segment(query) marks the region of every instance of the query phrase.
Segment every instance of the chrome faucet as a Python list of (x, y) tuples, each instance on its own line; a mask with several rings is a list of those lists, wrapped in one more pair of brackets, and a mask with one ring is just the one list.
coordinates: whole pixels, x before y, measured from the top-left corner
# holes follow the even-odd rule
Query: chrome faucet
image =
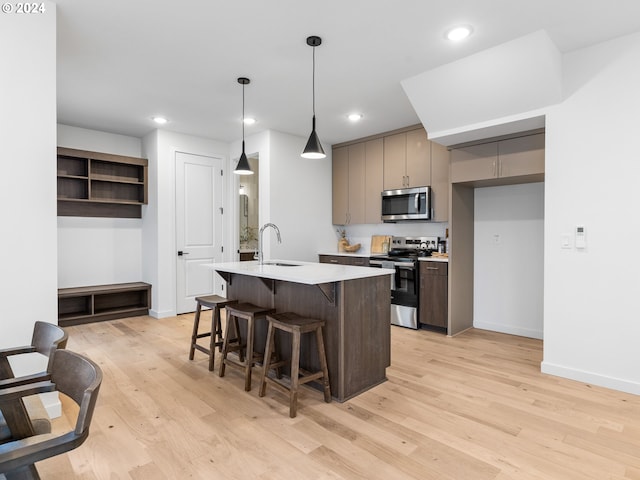
[(282, 243), (281, 241), (281, 237), (279, 229), (275, 224), (271, 223), (266, 223), (260, 228), (259, 233), (259, 240), (258, 251), (257, 255), (260, 266), (263, 264), (263, 231), (268, 227), (272, 227), (276, 232), (278, 243)]

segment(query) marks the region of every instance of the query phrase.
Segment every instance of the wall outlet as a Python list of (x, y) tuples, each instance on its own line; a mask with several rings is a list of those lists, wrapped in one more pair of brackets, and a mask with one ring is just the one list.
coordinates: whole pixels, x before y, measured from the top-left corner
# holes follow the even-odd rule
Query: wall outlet
[(500, 245), (502, 242), (501, 235), (499, 234), (493, 234), (492, 239), (493, 246), (494, 245)]

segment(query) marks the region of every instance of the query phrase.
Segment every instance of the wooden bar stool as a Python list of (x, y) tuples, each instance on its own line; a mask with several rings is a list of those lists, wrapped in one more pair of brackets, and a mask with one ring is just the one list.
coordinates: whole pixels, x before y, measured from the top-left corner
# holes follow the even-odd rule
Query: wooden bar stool
[[(267, 381), (289, 394), (290, 404), (290, 417), (295, 418), (297, 411), (298, 385), (313, 381), (317, 381), (322, 384), (324, 391), (324, 399), (327, 403), (331, 402), (331, 396), (329, 378), (322, 332), (325, 322), (317, 319), (303, 317), (291, 312), (267, 315), (268, 329), (264, 360), (264, 367), (262, 373), (259, 394), (260, 398), (265, 395)], [(275, 328), (292, 334), (291, 375), (290, 386), (277, 378), (268, 377), (269, 370), (286, 364), (286, 361), (278, 361), (272, 364), (271, 357), (275, 343)], [(309, 372), (299, 368), (301, 334), (315, 332), (321, 370), (316, 372)]]
[[(276, 310), (257, 306), (249, 303), (239, 303), (226, 306), (227, 319), (225, 332), (222, 349), (222, 356), (219, 369), (219, 376), (224, 377), (226, 364), (244, 370), (245, 382), (245, 391), (251, 391), (251, 374), (253, 365), (262, 360), (262, 355), (254, 353), (254, 344), (255, 322), (256, 320), (265, 318), (267, 314), (274, 312)], [(247, 323), (247, 330), (246, 343), (242, 343), (238, 319), (244, 319)], [(229, 341), (230, 328), (233, 323), (237, 338), (237, 342), (233, 345)], [(238, 351), (240, 358), (237, 360), (228, 356), (229, 352)], [(242, 350), (246, 349), (246, 353), (243, 360)]]
[[(214, 355), (216, 346), (222, 351), (223, 340), (220, 314), (220, 310), (226, 306), (238, 302), (235, 300), (229, 300), (217, 295), (210, 295), (208, 296), (196, 297), (197, 306), (195, 314), (189, 356), (189, 360), (193, 360), (196, 349), (209, 355), (209, 371), (212, 371), (214, 367)], [(211, 326), (210, 331), (203, 333), (198, 333), (200, 320), (201, 311), (203, 306), (212, 309)], [(209, 348), (199, 345), (196, 340), (210, 336)]]

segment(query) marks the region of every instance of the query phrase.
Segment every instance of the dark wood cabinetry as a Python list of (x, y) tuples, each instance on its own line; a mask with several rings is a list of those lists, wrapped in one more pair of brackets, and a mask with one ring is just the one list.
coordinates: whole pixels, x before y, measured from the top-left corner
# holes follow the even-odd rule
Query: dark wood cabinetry
[(58, 322), (60, 326), (67, 326), (141, 315), (147, 315), (151, 301), (151, 285), (143, 282), (128, 283), (58, 289)]
[(419, 261), (420, 274), (419, 323), (427, 326), (438, 327), (446, 329), (448, 325), (448, 263), (445, 262)]
[(362, 266), (369, 266), (369, 257), (355, 256), (329, 255), (319, 254), (319, 263), (328, 263), (345, 265)]
[(77, 216), (141, 218), (141, 206), (147, 203), (148, 190), (147, 173), (148, 163), (147, 159), (58, 147), (57, 156), (57, 195), (59, 216)]

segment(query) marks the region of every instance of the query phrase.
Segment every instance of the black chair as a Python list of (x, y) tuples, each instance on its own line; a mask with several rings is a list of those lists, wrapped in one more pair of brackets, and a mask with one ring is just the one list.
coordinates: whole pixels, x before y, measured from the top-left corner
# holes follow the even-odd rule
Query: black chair
[[(0, 472), (4, 473), (7, 480), (27, 480), (40, 478), (34, 463), (69, 451), (81, 445), (87, 438), (102, 378), (102, 371), (95, 363), (83, 356), (67, 350), (56, 350), (52, 356), (50, 372), (51, 380), (8, 388), (0, 391), (0, 407), (12, 433), (12, 440), (0, 445)], [(51, 391), (57, 391), (69, 397), (80, 407), (74, 430), (60, 434), (27, 434), (30, 422), (26, 413), (20, 406), (23, 397)]]
[(49, 364), (46, 371), (49, 371), (52, 354), (56, 349), (65, 349), (69, 335), (59, 326), (49, 323), (40, 321), (36, 321), (34, 325), (31, 345), (2, 349), (0, 351), (0, 389), (18, 386), (16, 385), (31, 383), (39, 379), (44, 372), (22, 377), (16, 380), (7, 357), (15, 355), (37, 352), (49, 358)]

